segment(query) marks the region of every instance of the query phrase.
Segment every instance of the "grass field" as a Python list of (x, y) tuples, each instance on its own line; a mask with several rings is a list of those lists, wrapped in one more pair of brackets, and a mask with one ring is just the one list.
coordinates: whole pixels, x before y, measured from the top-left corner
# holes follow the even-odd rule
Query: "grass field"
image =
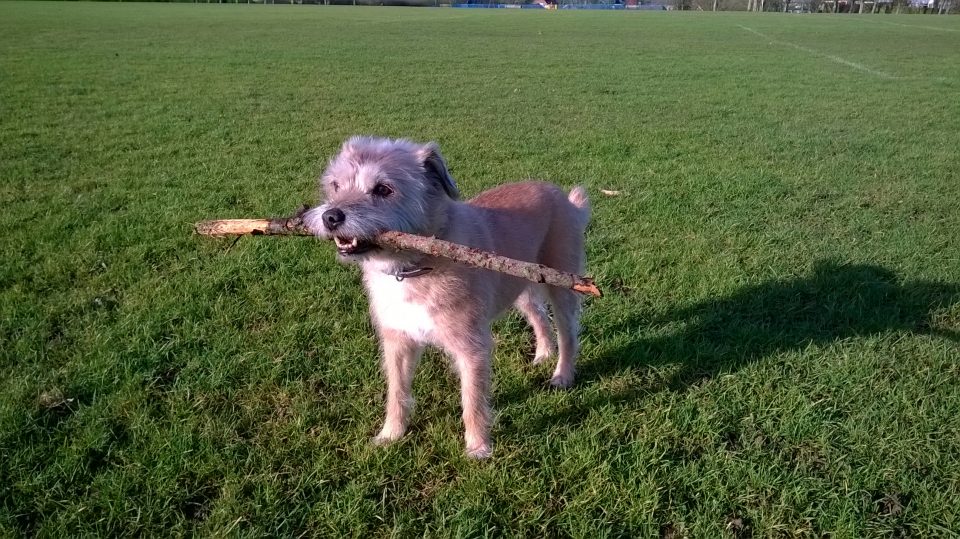
[[(0, 535), (458, 536), (693, 537), (739, 536), (956, 537), (960, 530), (960, 17), (747, 14), (534, 12), (422, 9), (2, 2), (0, 17)], [(408, 437), (382, 450), (367, 443), (379, 425), (384, 391), (357, 271), (335, 263), (332, 249), (307, 238), (219, 241), (191, 236), (191, 223), (205, 218), (280, 215), (315, 197), (314, 180), (343, 139), (355, 132), (438, 140), (465, 194), (528, 176), (589, 187), (595, 214), (588, 232), (588, 267), (608, 293), (586, 305), (578, 384), (569, 393), (545, 390), (549, 367), (531, 368), (532, 338), (516, 314), (497, 322), (495, 457), (482, 463), (463, 456), (457, 382), (438, 353), (425, 356), (416, 381), (418, 408)]]

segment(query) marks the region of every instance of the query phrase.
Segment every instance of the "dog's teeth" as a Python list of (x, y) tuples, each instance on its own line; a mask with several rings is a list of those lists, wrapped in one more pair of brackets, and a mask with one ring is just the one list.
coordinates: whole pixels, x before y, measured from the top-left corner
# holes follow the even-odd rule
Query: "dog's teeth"
[(351, 243), (351, 247), (357, 247), (358, 245), (358, 239), (356, 238), (354, 238)]

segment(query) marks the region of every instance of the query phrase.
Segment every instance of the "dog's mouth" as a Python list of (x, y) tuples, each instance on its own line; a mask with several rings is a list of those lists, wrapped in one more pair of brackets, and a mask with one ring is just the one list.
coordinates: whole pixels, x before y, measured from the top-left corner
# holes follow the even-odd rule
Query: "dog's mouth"
[(377, 247), (375, 244), (369, 241), (357, 238), (344, 238), (335, 236), (334, 239), (339, 254), (344, 255), (356, 255), (364, 253)]

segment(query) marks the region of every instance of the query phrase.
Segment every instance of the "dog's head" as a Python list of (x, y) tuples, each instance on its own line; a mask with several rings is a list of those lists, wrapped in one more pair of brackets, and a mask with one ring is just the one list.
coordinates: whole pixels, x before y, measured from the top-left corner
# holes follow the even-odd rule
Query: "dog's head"
[(324, 203), (306, 213), (304, 219), (306, 226), (317, 236), (335, 241), (340, 257), (349, 260), (363, 260), (379, 250), (371, 240), (384, 231), (398, 231), (430, 236), (438, 233), (445, 222), (448, 204), (459, 197), (458, 190), (435, 143), (419, 144), (410, 141), (365, 137), (354, 137), (345, 142), (339, 153), (331, 160), (321, 178)]

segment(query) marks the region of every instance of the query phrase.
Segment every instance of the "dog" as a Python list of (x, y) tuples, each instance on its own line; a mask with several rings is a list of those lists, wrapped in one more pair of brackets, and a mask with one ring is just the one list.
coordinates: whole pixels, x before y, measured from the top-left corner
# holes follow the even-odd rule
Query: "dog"
[[(567, 194), (553, 184), (532, 181), (501, 185), (464, 203), (437, 144), (358, 136), (349, 139), (330, 161), (320, 179), (323, 203), (303, 214), (304, 223), (314, 235), (335, 241), (340, 262), (360, 264), (372, 320), (382, 344), (382, 369), (387, 383), (385, 422), (373, 442), (381, 446), (403, 437), (413, 408), (412, 383), (415, 369), (424, 347), (432, 344), (447, 353), (460, 380), (466, 452), (473, 459), (491, 456), (491, 360), (494, 343), (491, 322), (512, 305), (530, 322), (536, 338), (535, 363), (539, 363), (559, 352), (550, 385), (565, 389), (573, 383), (578, 345), (580, 298), (574, 291), (526, 281), (497, 272), (469, 267), (444, 259), (378, 247), (374, 241), (379, 232), (394, 231), (430, 236), (516, 259), (543, 264), (566, 272), (583, 273), (585, 261), (584, 236), (590, 213), (586, 190), (577, 186)], [(546, 303), (552, 306), (557, 338), (553, 334)]]

